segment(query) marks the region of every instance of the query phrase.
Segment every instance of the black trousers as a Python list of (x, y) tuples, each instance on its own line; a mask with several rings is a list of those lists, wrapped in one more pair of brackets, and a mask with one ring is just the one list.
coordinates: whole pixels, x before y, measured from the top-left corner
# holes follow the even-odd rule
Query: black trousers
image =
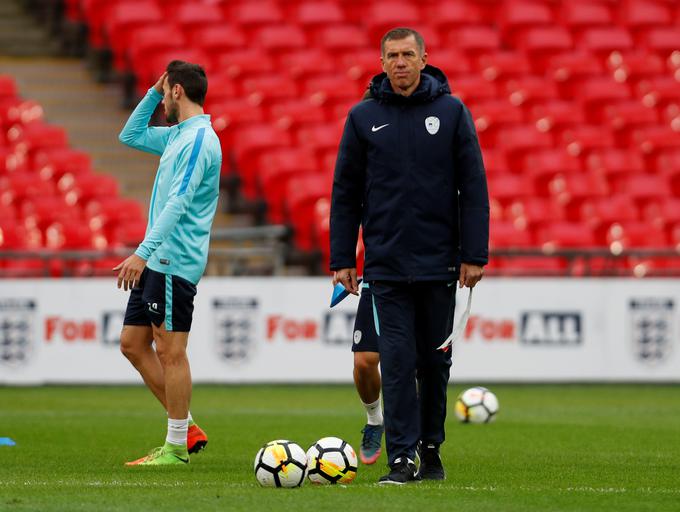
[(397, 458), (405, 456), (414, 460), (417, 442), (441, 444), (445, 438), (445, 428), (447, 389), (451, 364), (451, 350), (446, 352), (435, 350), (451, 332), (455, 305), (455, 293), (457, 282), (416, 282), (412, 283), (378, 281), (370, 283), (375, 303), (375, 312), (379, 327), (378, 344), (379, 348), (385, 421), (386, 446), (389, 465)]

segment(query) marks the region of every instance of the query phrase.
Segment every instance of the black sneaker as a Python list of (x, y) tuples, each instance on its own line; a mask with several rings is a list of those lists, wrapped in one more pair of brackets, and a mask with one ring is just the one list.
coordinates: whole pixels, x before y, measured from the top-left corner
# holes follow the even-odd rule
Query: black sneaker
[(443, 480), (446, 478), (445, 473), (439, 453), (439, 446), (431, 443), (424, 444), (421, 442), (418, 447), (418, 451), (420, 456), (420, 466), (418, 476), (420, 479), (429, 480)]
[(415, 464), (412, 460), (405, 457), (398, 457), (390, 467), (391, 471), (386, 475), (382, 476), (379, 480), (379, 484), (389, 484), (402, 485), (411, 482), (420, 480), (417, 474), (417, 468)]

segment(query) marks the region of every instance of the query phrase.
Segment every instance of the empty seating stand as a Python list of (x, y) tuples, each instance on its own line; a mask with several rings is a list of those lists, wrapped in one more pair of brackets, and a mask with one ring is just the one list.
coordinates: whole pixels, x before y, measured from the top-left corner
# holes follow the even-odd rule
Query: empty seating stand
[[(318, 246), (328, 262), (328, 209), (311, 205), (328, 203), (335, 154), (346, 114), (353, 104), (361, 100), (371, 75), (381, 72), (379, 42), (384, 31), (395, 26), (413, 26), (425, 34), (430, 63), (446, 71), (453, 93), (465, 100), (475, 120), (488, 169), (493, 221), (505, 223), (491, 230), (492, 248), (606, 248), (611, 246), (609, 227), (617, 223), (654, 222), (665, 235), (623, 235), (616, 240), (626, 250), (653, 245), (670, 250), (680, 232), (676, 211), (680, 188), (680, 3), (663, 0), (511, 0), (424, 2), (413, 0), (266, 0), (189, 0), (180, 3), (157, 0), (70, 0), (67, 12), (70, 19), (80, 19), (89, 27), (88, 45), (112, 50), (115, 70), (135, 75), (140, 96), (172, 57), (195, 59), (206, 67), (211, 83), (207, 102), (226, 155), (223, 173), (239, 175), (244, 196), (267, 201), (270, 221), (291, 223), (299, 246), (310, 250)], [(502, 258), (493, 268), (500, 272), (562, 272), (567, 268), (564, 259)], [(32, 149), (12, 164), (20, 171), (37, 163), (60, 178), (67, 156), (43, 163), (41, 149)], [(12, 145), (38, 140), (31, 130), (50, 130), (40, 123), (7, 135)], [(72, 195), (91, 201), (85, 178)]]
[(118, 183), (113, 177), (94, 172), (89, 155), (69, 147), (67, 134), (61, 127), (52, 125), (44, 121), (41, 107), (34, 102), (20, 97), (11, 77), (0, 76), (0, 276), (19, 277), (78, 275), (111, 275), (112, 261), (122, 258), (110, 256), (113, 249), (135, 246), (142, 240), (144, 232), (138, 232), (134, 238), (120, 239), (117, 230), (123, 225), (145, 222), (140, 203), (118, 197)]

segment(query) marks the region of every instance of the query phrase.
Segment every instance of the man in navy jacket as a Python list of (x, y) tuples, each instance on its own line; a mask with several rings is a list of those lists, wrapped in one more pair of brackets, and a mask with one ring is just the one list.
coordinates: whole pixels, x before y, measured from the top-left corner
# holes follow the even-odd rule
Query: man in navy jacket
[[(456, 279), (461, 286), (472, 287), (481, 279), (488, 255), (489, 205), (485, 171), (472, 117), (461, 101), (451, 96), (447, 80), (440, 70), (428, 65), (423, 38), (412, 29), (398, 28), (386, 33), (381, 43), (383, 73), (374, 77), (370, 85), (370, 98), (354, 106), (348, 115), (338, 153), (333, 184), (331, 216), (331, 268), (334, 272), (334, 284), (340, 282), (352, 293), (358, 293), (355, 250), (360, 223), (363, 228), (365, 251), (364, 281), (370, 283), (381, 363), (386, 443), (390, 472), (379, 481), (400, 484), (419, 479), (444, 479), (444, 472), (439, 455), (439, 446), (444, 440), (444, 422), (446, 414), (446, 393), (451, 363), (450, 352), (436, 351), (452, 329)], [(417, 448), (421, 455), (421, 467), (417, 473), (414, 461)]]

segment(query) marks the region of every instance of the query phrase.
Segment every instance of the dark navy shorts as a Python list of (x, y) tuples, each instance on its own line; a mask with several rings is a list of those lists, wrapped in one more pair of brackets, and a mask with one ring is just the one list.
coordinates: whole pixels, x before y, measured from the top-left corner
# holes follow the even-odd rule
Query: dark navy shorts
[(131, 290), (123, 325), (148, 326), (153, 324), (159, 327), (165, 322), (166, 331), (189, 332), (191, 327), (194, 306), (193, 301), (196, 294), (196, 286), (183, 278), (173, 275), (160, 273), (145, 267), (137, 286)]
[(352, 352), (379, 352), (378, 343), (379, 329), (379, 325), (373, 298), (370, 288), (369, 283), (363, 283), (354, 326)]

